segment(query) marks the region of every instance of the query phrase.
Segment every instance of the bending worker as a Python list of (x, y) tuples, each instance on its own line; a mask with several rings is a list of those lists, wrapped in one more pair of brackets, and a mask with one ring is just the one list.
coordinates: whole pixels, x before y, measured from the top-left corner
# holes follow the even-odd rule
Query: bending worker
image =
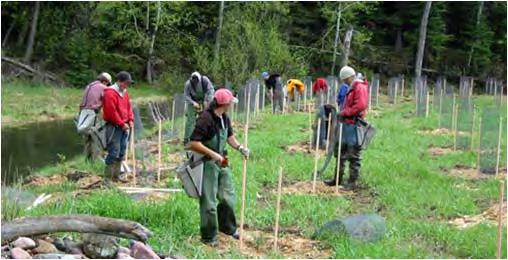
[(290, 101), (294, 101), (295, 99), (295, 91), (298, 91), (299, 95), (299, 96), (303, 95), (305, 88), (305, 86), (303, 82), (297, 79), (291, 79), (287, 81), (287, 89)]
[(227, 143), (248, 159), (249, 154), (249, 150), (240, 144), (234, 135), (230, 119), (226, 113), (230, 108), (232, 103), (237, 103), (238, 101), (228, 89), (219, 89), (214, 93), (214, 98), (209, 107), (199, 116), (194, 130), (190, 138), (189, 149), (195, 152), (205, 155), (211, 160), (204, 161), (204, 168), (202, 184), (202, 192), (199, 200), (200, 210), (200, 223), (201, 239), (203, 243), (213, 246), (218, 245), (217, 236), (219, 231), (232, 236), (236, 239), (240, 239), (237, 231), (236, 220), (234, 210), (235, 196), (231, 170), (228, 165), (227, 153), (225, 148)]
[(184, 95), (188, 105), (187, 108), (185, 129), (184, 138), (184, 145), (186, 145), (189, 141), (190, 136), (195, 125), (196, 119), (199, 113), (204, 110), (213, 99), (214, 92), (214, 88), (212, 83), (208, 77), (203, 75), (203, 76), (198, 72), (192, 72), (190, 79), (186, 81), (184, 89)]
[(268, 90), (272, 100), (272, 112), (275, 113), (277, 105), (279, 107), (281, 114), (283, 110), (284, 95), (283, 90), (283, 86), (281, 76), (278, 74), (269, 74), (268, 72), (264, 72), (263, 71), (262, 76), (265, 82), (265, 85)]

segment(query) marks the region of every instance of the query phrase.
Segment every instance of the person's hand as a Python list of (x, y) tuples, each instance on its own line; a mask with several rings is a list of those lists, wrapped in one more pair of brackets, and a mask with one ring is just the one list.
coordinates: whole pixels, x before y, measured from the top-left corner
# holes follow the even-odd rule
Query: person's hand
[(133, 121), (129, 121), (129, 127), (132, 128), (134, 127), (134, 122)]
[(241, 145), (238, 147), (238, 151), (246, 158), (249, 158), (250, 152), (251, 151), (247, 148)]
[(224, 160), (224, 157), (217, 153), (213, 152), (210, 156), (212, 159), (213, 160), (221, 164)]
[(200, 105), (198, 104), (200, 103), (194, 102), (193, 103), (194, 108), (199, 109)]
[(124, 131), (128, 131), (130, 128), (129, 124), (127, 123), (125, 123), (122, 127), (122, 128)]

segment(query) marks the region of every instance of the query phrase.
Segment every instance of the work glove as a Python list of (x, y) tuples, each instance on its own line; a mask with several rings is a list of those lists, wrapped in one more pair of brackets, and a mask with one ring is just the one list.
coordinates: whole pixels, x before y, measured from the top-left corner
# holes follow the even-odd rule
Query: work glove
[(250, 153), (250, 150), (247, 148), (241, 145), (238, 147), (238, 151), (245, 157), (248, 158)]

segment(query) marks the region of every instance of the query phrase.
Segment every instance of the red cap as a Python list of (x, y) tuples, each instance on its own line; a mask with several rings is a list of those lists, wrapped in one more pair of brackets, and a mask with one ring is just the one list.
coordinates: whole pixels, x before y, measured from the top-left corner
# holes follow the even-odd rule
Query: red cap
[(223, 89), (225, 88), (221, 89), (220, 89), (215, 92), (214, 97), (219, 105), (221, 105), (233, 103), (238, 103), (238, 99), (233, 96), (232, 92), (227, 89)]

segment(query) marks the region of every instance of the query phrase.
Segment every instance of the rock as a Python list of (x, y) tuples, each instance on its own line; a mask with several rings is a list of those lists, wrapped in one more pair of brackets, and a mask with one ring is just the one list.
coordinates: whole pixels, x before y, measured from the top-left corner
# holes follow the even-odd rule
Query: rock
[(57, 248), (51, 243), (48, 242), (44, 240), (39, 239), (37, 240), (38, 246), (31, 251), (35, 254), (46, 254), (57, 253), (59, 252)]
[(136, 259), (127, 254), (123, 253), (118, 253), (116, 259)]
[(31, 249), (36, 247), (37, 245), (35, 241), (27, 237), (20, 237), (13, 242), (12, 241), (12, 246), (14, 247), (18, 247), (22, 249)]
[(85, 257), (81, 255), (65, 254), (39, 254), (32, 257), (35, 259), (65, 259), (69, 260), (80, 259), (85, 259)]
[(11, 250), (11, 258), (16, 259), (30, 259), (32, 258), (29, 253), (22, 249), (23, 248), (16, 247), (12, 249)]
[(131, 255), (132, 256), (137, 259), (160, 259), (160, 258), (149, 246), (142, 243), (138, 241), (131, 241), (130, 245)]
[(77, 183), (80, 189), (87, 189), (99, 186), (102, 181), (102, 178), (98, 176), (94, 175), (90, 175), (80, 179), (79, 180)]
[(327, 237), (334, 236), (347, 235), (356, 240), (364, 242), (379, 240), (384, 235), (386, 227), (385, 221), (383, 217), (375, 214), (359, 214), (340, 219), (333, 220), (324, 224), (320, 229), (316, 231), (312, 237), (314, 239), (326, 239)]
[(58, 250), (62, 251), (66, 251), (66, 248), (64, 240), (60, 238), (56, 238), (53, 243)]
[(95, 259), (102, 259), (106, 258), (110, 259), (114, 258), (117, 254), (118, 250), (118, 245), (116, 237), (99, 234), (83, 234), (83, 251), (87, 257)]
[(128, 248), (121, 246), (120, 246), (118, 250), (118, 253), (121, 253), (129, 255), (131, 254), (131, 250)]

